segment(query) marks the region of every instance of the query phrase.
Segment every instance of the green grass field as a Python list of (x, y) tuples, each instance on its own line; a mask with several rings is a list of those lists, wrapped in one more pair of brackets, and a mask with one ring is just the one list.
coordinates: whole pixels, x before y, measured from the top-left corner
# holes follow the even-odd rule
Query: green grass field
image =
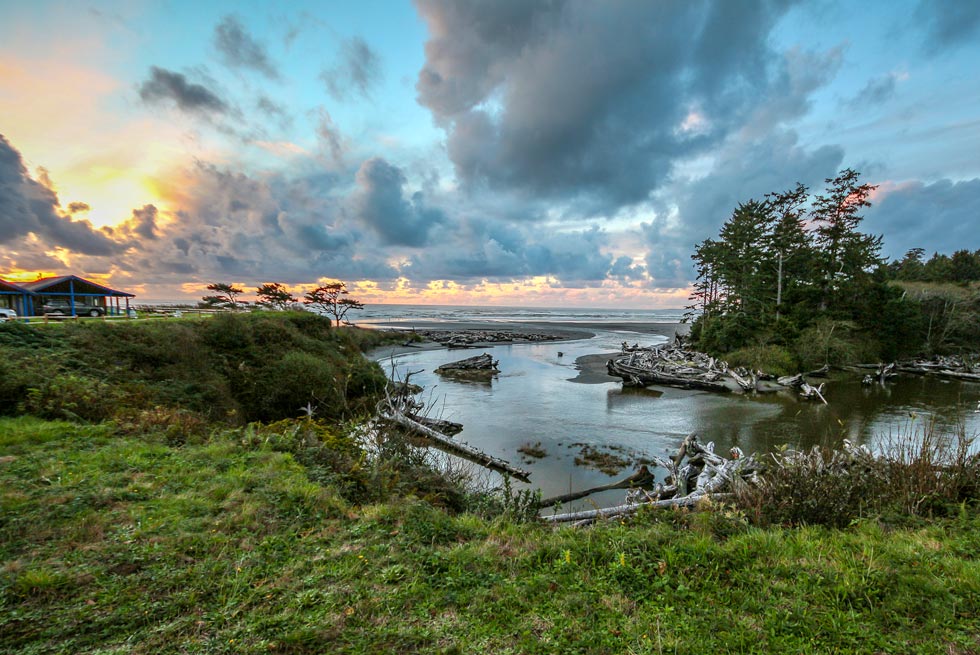
[(413, 497), (357, 507), (328, 482), (316, 483), (293, 456), (229, 429), (196, 444), (169, 445), (165, 436), (127, 435), (108, 424), (83, 425), (22, 417), (0, 419), (0, 653), (446, 653), (980, 653), (980, 515), (967, 505), (955, 516), (890, 528), (870, 519), (845, 528), (753, 528), (735, 511), (647, 513), (628, 524), (614, 523), (583, 530), (448, 513)]

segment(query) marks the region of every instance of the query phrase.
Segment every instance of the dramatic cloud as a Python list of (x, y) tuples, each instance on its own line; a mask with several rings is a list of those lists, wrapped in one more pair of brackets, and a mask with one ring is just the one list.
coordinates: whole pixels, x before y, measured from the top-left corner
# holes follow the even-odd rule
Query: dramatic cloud
[(133, 249), (118, 265), (122, 271), (139, 271), (141, 283), (175, 284), (192, 281), (205, 282), (230, 279), (249, 280), (259, 277), (291, 284), (313, 281), (319, 277), (350, 279), (395, 280), (399, 273), (386, 262), (387, 254), (348, 224), (343, 191), (323, 176), (295, 177), (281, 173), (247, 174), (200, 162), (184, 171), (165, 192), (172, 212), (167, 221), (161, 221), (154, 205), (133, 211), (133, 217), (119, 229), (154, 240), (151, 248)]
[(78, 201), (69, 203), (68, 208), (68, 212), (71, 214), (90, 211), (91, 207), (85, 202), (79, 202)]
[(161, 103), (172, 102), (181, 110), (190, 113), (208, 114), (213, 113), (226, 113), (229, 108), (225, 102), (209, 89), (202, 85), (189, 82), (184, 75), (154, 66), (151, 69), (150, 79), (144, 81), (139, 90), (140, 96), (145, 103)]
[(972, 250), (977, 248), (977, 227), (980, 214), (980, 178), (955, 182), (947, 179), (928, 184), (916, 181), (898, 185), (881, 185), (882, 199), (877, 201), (866, 212), (865, 231), (885, 235), (884, 246), (885, 254), (894, 258), (902, 256), (909, 248), (922, 247), (948, 254), (964, 248)]
[(36, 181), (29, 176), (20, 153), (7, 140), (4, 136), (0, 134), (0, 242), (8, 243), (32, 233), (49, 249), (59, 247), (83, 254), (105, 256), (120, 252), (124, 247), (93, 228), (88, 221), (72, 219), (62, 211), (56, 194), (46, 186)]
[(214, 44), (222, 56), (223, 60), (229, 67), (254, 70), (273, 80), (278, 79), (280, 75), (264, 48), (247, 32), (238, 17), (228, 15), (215, 27)]
[(369, 98), (373, 86), (380, 80), (382, 73), (380, 56), (360, 37), (354, 37), (343, 42), (341, 46), (340, 61), (336, 66), (322, 72), (321, 77), (328, 91), (333, 98), (339, 101), (345, 100), (355, 93), (365, 98)]
[(141, 238), (147, 240), (153, 240), (157, 239), (156, 226), (158, 211), (154, 205), (149, 204), (140, 209), (134, 209), (132, 213), (131, 226), (133, 232)]
[(353, 199), (353, 210), (356, 217), (375, 230), (385, 243), (410, 246), (421, 246), (428, 243), (430, 232), (435, 225), (446, 222), (446, 218), (440, 210), (426, 206), (424, 194), (417, 192), (408, 200), (403, 193), (407, 178), (400, 169), (379, 158), (372, 158), (362, 164), (356, 175), (359, 191)]
[(468, 183), (565, 198), (589, 197), (607, 210), (647, 199), (650, 191), (663, 183), (677, 159), (707, 151), (744, 121), (754, 107), (769, 101), (786, 76), (785, 64), (768, 47), (769, 33), (783, 12), (784, 2), (705, 3), (596, 3), (589, 0), (531, 3), (520, 1), (489, 3), (422, 0), (417, 4), (430, 29), (425, 65), (417, 81), (419, 99), (448, 131), (448, 151), (458, 175)]

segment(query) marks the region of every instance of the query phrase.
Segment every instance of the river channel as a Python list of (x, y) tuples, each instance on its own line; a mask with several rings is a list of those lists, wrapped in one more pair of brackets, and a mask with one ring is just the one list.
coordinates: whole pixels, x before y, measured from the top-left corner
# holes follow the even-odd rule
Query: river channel
[[(574, 341), (495, 346), (486, 350), (499, 362), (500, 374), (489, 383), (466, 382), (438, 376), (432, 371), (441, 364), (482, 352), (434, 350), (412, 352), (381, 363), (394, 376), (402, 379), (407, 371), (419, 371), (410, 380), (425, 387), (423, 397), (430, 414), (462, 423), (466, 427), (456, 438), (531, 471), (531, 488), (540, 488), (545, 497), (609, 482), (629, 474), (630, 467), (613, 476), (574, 462), (585, 446), (632, 460), (674, 451), (687, 433), (696, 432), (704, 442), (714, 441), (719, 452), (736, 445), (746, 452), (765, 453), (784, 444), (797, 448), (838, 444), (845, 438), (880, 449), (890, 439), (920, 432), (932, 425), (945, 432), (980, 433), (980, 384), (903, 375), (884, 385), (863, 386), (855, 373), (828, 379), (824, 394), (829, 404), (799, 400), (790, 394), (754, 395), (726, 394), (665, 388), (624, 390), (618, 379), (579, 381), (578, 357), (600, 353), (615, 353), (623, 341), (652, 344), (665, 341), (665, 337), (601, 330), (594, 338)], [(519, 447), (539, 443), (546, 456), (537, 459), (520, 453)], [(603, 506), (621, 501), (623, 492), (610, 492), (593, 500)]]

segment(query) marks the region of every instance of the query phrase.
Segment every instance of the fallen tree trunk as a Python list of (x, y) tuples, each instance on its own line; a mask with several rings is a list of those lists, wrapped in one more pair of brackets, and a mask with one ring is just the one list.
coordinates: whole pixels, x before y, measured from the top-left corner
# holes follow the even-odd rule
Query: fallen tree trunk
[(406, 413), (405, 415), (409, 418), (416, 421), (421, 424), (433, 429), (447, 436), (454, 436), (459, 433), (465, 428), (462, 424), (444, 419), (433, 418), (428, 416)]
[(578, 521), (594, 521), (599, 519), (612, 518), (633, 514), (644, 508), (653, 509), (688, 507), (692, 507), (709, 497), (717, 499), (730, 497), (732, 494), (720, 494), (712, 496), (706, 494), (692, 495), (688, 496), (642, 503), (628, 504), (603, 509), (589, 510), (541, 517), (545, 522), (558, 523)]
[(946, 369), (936, 371), (935, 375), (942, 378), (950, 379), (954, 379), (975, 382), (980, 382), (980, 375), (971, 373), (953, 371)]
[(647, 486), (654, 482), (654, 476), (644, 464), (637, 472), (619, 481), (599, 486), (584, 490), (553, 497), (543, 500), (539, 503), (539, 507), (544, 508), (550, 507), (559, 504), (569, 502), (597, 493), (610, 490), (635, 488)]
[(507, 474), (526, 482), (529, 481), (530, 472), (517, 468), (506, 461), (483, 452), (466, 444), (458, 442), (445, 435), (410, 418), (399, 412), (392, 412), (383, 417), (410, 429), (425, 438), (444, 451), (464, 458), (496, 471)]

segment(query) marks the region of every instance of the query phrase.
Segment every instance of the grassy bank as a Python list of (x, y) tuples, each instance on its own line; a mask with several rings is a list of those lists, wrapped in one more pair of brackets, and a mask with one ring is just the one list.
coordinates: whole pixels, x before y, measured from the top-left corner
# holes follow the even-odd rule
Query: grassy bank
[(243, 439), (241, 429), (215, 434), (202, 444), (169, 445), (164, 436), (130, 436), (110, 426), (21, 419), (0, 419), (0, 651), (14, 653), (293, 653), (460, 652), (526, 653), (881, 652), (964, 653), (980, 651), (980, 515), (965, 505), (957, 516), (895, 530), (864, 520), (846, 528), (754, 529), (737, 512), (645, 514), (629, 525), (602, 525), (588, 531), (558, 530), (461, 513), (454, 516), (412, 496), (381, 504), (354, 504), (330, 483), (316, 483), (293, 455), (275, 447), (275, 440)]
[(271, 421), (298, 416), (300, 407), (307, 405), (319, 416), (338, 420), (370, 412), (386, 381), (381, 369), (358, 355), (365, 349), (380, 345), (392, 336), (376, 331), (331, 328), (329, 319), (306, 312), (259, 312), (246, 314), (225, 313), (206, 320), (176, 320), (164, 322), (91, 322), (45, 325), (2, 324), (0, 332), (0, 415), (27, 413), (45, 418), (86, 420), (125, 419), (139, 423), (143, 412), (165, 412), (188, 427), (193, 423), (239, 424), (250, 421)]
[[(557, 529), (522, 520), (533, 514), (533, 496), (469, 489), (459, 471), (436, 470), (429, 454), (390, 429), (365, 430), (363, 421), (385, 382), (379, 368), (359, 354), (385, 336), (331, 327), (324, 320), (301, 314), (261, 314), (172, 323), (0, 327), (0, 480), (0, 653), (427, 653), (980, 652), (980, 518), (976, 503), (977, 458), (941, 443), (884, 465), (810, 455), (788, 458), (739, 509), (641, 514), (627, 523), (601, 524), (587, 530)], [(844, 527), (780, 527), (818, 521)], [(296, 419), (306, 401), (314, 416)]]

